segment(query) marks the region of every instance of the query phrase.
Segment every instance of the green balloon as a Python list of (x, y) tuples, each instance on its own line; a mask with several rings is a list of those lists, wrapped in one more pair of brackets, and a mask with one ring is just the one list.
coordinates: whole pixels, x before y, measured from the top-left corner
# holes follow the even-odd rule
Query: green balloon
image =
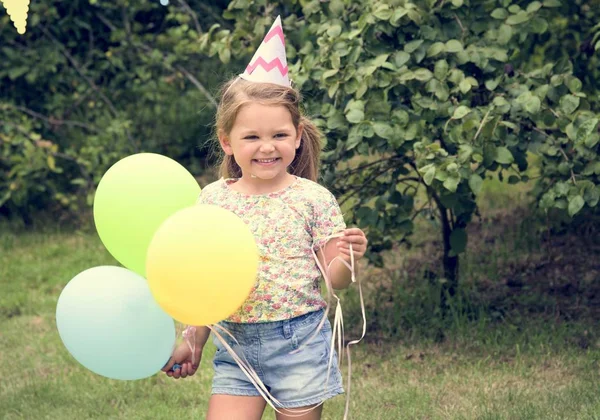
[(158, 154), (142, 153), (129, 156), (116, 163), (105, 173), (98, 186), (95, 196), (93, 210), (95, 225), (101, 240), (109, 252), (125, 267), (145, 277), (146, 253), (153, 236), (164, 220), (179, 210), (195, 204), (200, 192), (200, 187), (195, 179), (182, 165), (167, 157)]

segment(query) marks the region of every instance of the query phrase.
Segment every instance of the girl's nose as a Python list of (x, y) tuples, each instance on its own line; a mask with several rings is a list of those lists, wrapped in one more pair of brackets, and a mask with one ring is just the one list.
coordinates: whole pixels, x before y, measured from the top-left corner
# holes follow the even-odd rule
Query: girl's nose
[(274, 150), (275, 149), (272, 143), (268, 142), (263, 142), (260, 148), (261, 152), (270, 152)]

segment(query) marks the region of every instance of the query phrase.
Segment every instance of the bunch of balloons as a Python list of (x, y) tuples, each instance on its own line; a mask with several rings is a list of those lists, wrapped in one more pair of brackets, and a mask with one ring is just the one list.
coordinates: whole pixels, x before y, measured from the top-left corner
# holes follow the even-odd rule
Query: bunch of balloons
[(101, 266), (88, 269), (74, 277), (63, 290), (57, 303), (56, 318), (59, 334), (65, 346), (77, 361), (95, 373), (111, 378), (129, 380), (145, 378), (158, 372), (168, 360), (176, 341), (175, 320), (190, 325), (210, 325), (226, 318), (241, 306), (255, 282), (258, 265), (258, 251), (252, 234), (243, 221), (234, 214), (217, 206), (196, 204), (201, 189), (193, 176), (182, 166), (173, 160), (159, 154), (141, 153), (124, 158), (109, 169), (99, 183), (94, 202), (94, 221), (101, 240), (106, 248), (124, 267)]

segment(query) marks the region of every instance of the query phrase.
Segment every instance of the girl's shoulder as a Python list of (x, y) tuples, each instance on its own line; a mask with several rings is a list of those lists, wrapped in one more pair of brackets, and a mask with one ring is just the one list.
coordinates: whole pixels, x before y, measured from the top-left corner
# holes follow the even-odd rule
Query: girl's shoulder
[(206, 201), (211, 198), (213, 198), (222, 194), (225, 192), (225, 180), (222, 178), (218, 180), (208, 184), (201, 188), (199, 199), (200, 202)]
[(324, 196), (328, 197), (333, 195), (329, 190), (322, 185), (316, 182), (309, 179), (298, 177), (298, 184), (301, 190), (305, 192), (310, 194), (314, 194), (318, 196)]
[(225, 178), (221, 178), (217, 180), (208, 184), (201, 189), (201, 194), (205, 192), (213, 192), (223, 188), (222, 187), (225, 185)]
[(300, 195), (306, 200), (318, 202), (329, 202), (332, 200), (336, 200), (334, 195), (327, 188), (316, 182), (305, 178), (298, 177), (298, 190), (301, 194)]

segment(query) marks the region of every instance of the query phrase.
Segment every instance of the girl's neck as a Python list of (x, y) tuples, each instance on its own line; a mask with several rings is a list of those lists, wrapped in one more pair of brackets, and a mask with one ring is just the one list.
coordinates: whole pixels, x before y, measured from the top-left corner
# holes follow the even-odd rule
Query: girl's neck
[(274, 179), (265, 180), (244, 175), (235, 182), (230, 184), (229, 187), (238, 192), (251, 195), (258, 195), (267, 194), (279, 191), (286, 188), (295, 182), (296, 178), (297, 177), (286, 172), (285, 175)]

